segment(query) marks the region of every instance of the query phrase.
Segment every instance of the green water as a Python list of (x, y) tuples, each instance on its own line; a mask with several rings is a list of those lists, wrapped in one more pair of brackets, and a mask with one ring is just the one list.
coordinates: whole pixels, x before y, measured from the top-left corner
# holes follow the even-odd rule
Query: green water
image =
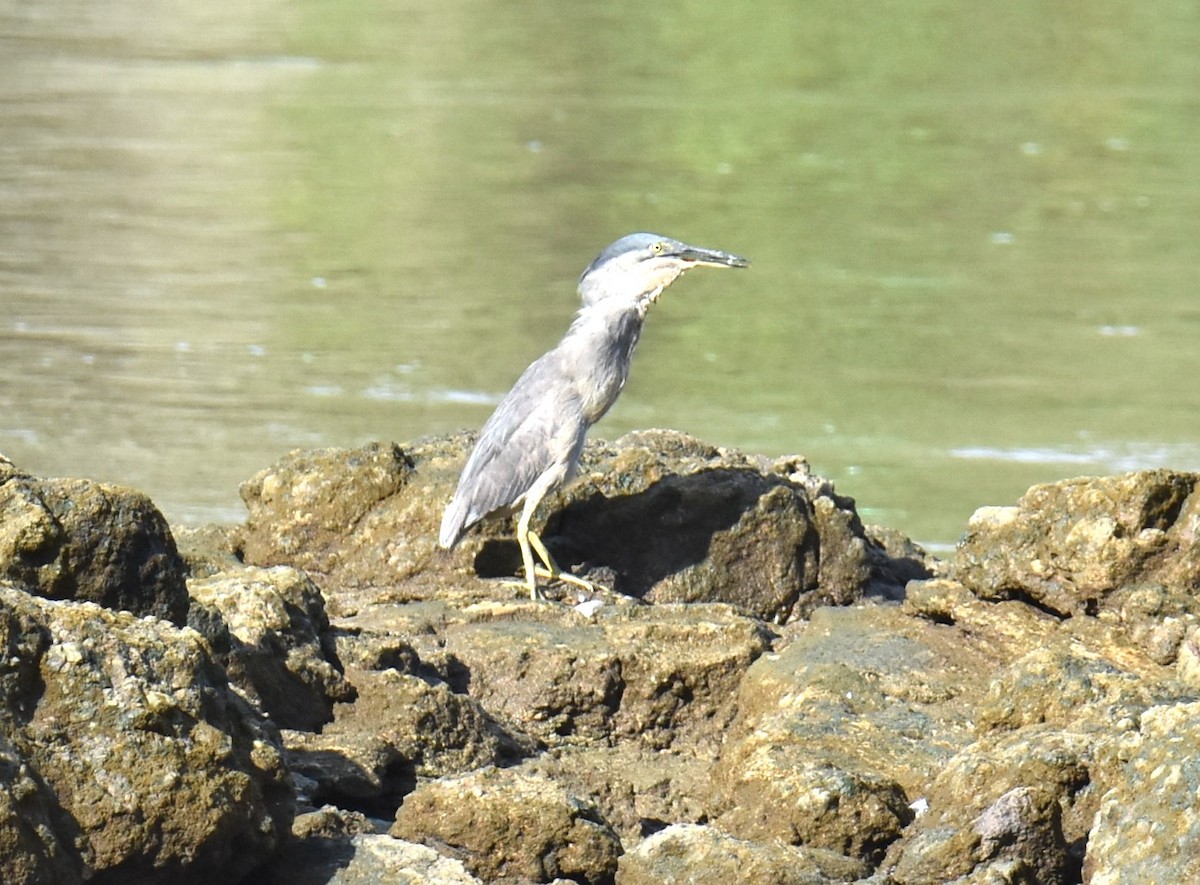
[(607, 241), (643, 228), (751, 257), (746, 273), (696, 272), (669, 290), (650, 315), (626, 393), (594, 433), (611, 437), (641, 426), (676, 427), (723, 445), (771, 454), (800, 453), (858, 502), (865, 516), (939, 545), (952, 543), (977, 505), (1010, 502), (1035, 481), (1156, 466), (1200, 470), (1200, 8), (1191, 3), (874, 4), (750, 2), (733, 9), (698, 3), (211, 3), (199, 5), (61, 2), (50, 15), (34, 4), (0, 0), (0, 451), (34, 474), (90, 476), (143, 488), (174, 521), (239, 520), (238, 483), (291, 448), (406, 439), (481, 423), (513, 378), (566, 330), (579, 271)]

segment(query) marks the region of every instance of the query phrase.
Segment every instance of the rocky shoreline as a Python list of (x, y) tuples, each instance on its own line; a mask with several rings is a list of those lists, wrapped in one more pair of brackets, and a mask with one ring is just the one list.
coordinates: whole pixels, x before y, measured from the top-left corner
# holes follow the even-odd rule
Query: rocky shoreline
[(952, 558), (936, 560), (893, 530), (862, 524), (854, 505), (797, 458), (769, 460), (707, 445), (678, 433), (650, 431), (587, 446), (581, 479), (542, 504), (543, 536), (559, 560), (616, 591), (590, 600), (560, 587), (561, 604), (533, 603), (503, 579), (520, 563), (508, 519), (490, 518), (451, 553), (435, 547), (436, 526), (471, 440), (465, 435), (350, 450), (295, 451), (243, 484), (244, 525), (173, 530), (143, 494), (86, 480), (34, 478), (0, 456), (0, 711), (0, 881), (7, 883), (464, 883), (468, 882), (1103, 883), (1200, 881), (1200, 475), (1160, 470), (1034, 486), (1017, 504), (977, 511)]

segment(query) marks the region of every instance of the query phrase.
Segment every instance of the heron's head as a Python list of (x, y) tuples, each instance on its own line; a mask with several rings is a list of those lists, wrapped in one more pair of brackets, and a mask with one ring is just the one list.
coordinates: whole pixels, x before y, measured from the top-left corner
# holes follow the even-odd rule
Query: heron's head
[(592, 306), (602, 301), (617, 300), (643, 309), (677, 278), (692, 267), (749, 267), (748, 259), (725, 252), (692, 246), (671, 238), (651, 233), (634, 233), (621, 238), (604, 249), (584, 271), (579, 281), (579, 292), (585, 306)]

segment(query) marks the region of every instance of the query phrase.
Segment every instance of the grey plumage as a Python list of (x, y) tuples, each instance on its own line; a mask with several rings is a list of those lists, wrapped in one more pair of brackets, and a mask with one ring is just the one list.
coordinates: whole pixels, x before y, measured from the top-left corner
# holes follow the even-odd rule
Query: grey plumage
[(603, 250), (581, 275), (578, 288), (582, 304), (561, 343), (527, 367), (484, 425), (441, 522), (440, 546), (451, 548), (472, 525), (493, 511), (524, 504), (516, 531), (531, 597), (539, 598), (530, 544), (538, 549), (548, 577), (586, 583), (560, 572), (528, 525), (533, 511), (546, 493), (568, 481), (575, 474), (587, 431), (612, 407), (627, 379), (631, 360), (649, 305), (679, 276), (693, 266), (747, 267), (749, 261), (728, 253), (694, 247), (658, 234), (638, 233), (621, 238)]

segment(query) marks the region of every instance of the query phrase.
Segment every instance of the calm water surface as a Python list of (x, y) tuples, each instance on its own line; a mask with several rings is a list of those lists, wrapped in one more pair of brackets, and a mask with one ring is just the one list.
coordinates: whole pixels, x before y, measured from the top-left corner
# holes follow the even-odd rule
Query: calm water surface
[(237, 484), (293, 447), (349, 446), (479, 425), (522, 368), (559, 338), (573, 314), (577, 274), (605, 243), (631, 230), (650, 229), (752, 257), (747, 273), (697, 272), (670, 290), (651, 314), (626, 393), (595, 433), (610, 437), (647, 425), (680, 428), (720, 444), (771, 454), (802, 453), (865, 513), (933, 544), (952, 544), (977, 505), (1011, 502), (1034, 481), (1158, 466), (1200, 470), (1200, 11), (1194, 3), (964, 4), (940, 0), (877, 5), (751, 2), (730, 10), (707, 4), (409, 3), (60, 3), (53, 6), (0, 0), (0, 451), (34, 474), (88, 476), (144, 489), (174, 522), (238, 521)]

